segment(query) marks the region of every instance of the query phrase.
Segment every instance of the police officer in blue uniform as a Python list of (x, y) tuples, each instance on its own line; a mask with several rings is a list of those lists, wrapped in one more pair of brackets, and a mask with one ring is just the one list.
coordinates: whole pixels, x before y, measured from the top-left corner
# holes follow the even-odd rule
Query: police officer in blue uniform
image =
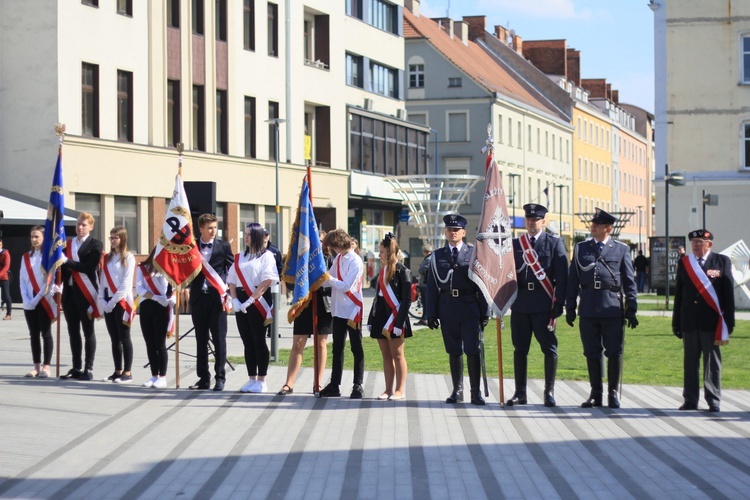
[[(562, 315), (565, 299), (568, 269), (568, 261), (562, 239), (545, 232), (544, 227), (547, 208), (540, 204), (524, 204), (526, 235), (513, 239), (513, 245), (518, 286), (517, 296), (511, 307), (511, 333), (514, 349), (515, 393), (506, 404), (510, 406), (527, 404), (527, 359), (533, 333), (537, 340), (544, 355), (545, 380), (544, 405), (548, 407), (555, 407), (554, 390), (557, 365), (557, 340), (555, 319)], [(552, 296), (545, 290), (548, 285)]]
[(453, 390), (446, 403), (463, 402), (463, 354), (466, 353), (471, 390), (471, 403), (477, 405), (485, 405), (480, 388), (481, 371), (480, 338), (480, 330), (486, 326), (490, 313), (486, 300), (476, 285), (468, 276), (471, 254), (471, 245), (464, 243), (466, 219), (458, 214), (450, 214), (443, 217), (447, 245), (433, 252), (431, 265), (428, 274), (425, 305), (425, 318), (430, 329), (441, 327), (445, 348), (449, 358)]
[(629, 246), (609, 238), (617, 218), (597, 207), (590, 224), (591, 239), (578, 243), (575, 247), (569, 272), (566, 299), (566, 321), (572, 327), (576, 318), (576, 300), (581, 297), (578, 305), (579, 329), (587, 364), (591, 388), (590, 397), (580, 406), (584, 408), (598, 407), (602, 405), (603, 389), (602, 379), (603, 369), (602, 350), (608, 359), (607, 375), (608, 383), (608, 407), (619, 408), (618, 388), (621, 372), (625, 325), (634, 328), (639, 324), (636, 317), (637, 305), (637, 291)]

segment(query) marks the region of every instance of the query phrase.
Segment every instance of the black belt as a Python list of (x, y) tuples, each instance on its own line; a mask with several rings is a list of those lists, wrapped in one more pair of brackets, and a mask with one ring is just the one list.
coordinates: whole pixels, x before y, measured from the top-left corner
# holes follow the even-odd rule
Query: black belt
[(450, 289), (441, 289), (440, 292), (442, 294), (449, 295), (453, 297), (457, 297), (473, 295), (477, 294), (477, 290), (470, 290)]
[(585, 289), (592, 288), (598, 290), (607, 290), (615, 292), (620, 292), (621, 290), (620, 286), (608, 284), (605, 284), (600, 281), (595, 281), (591, 284), (581, 284), (581, 288)]

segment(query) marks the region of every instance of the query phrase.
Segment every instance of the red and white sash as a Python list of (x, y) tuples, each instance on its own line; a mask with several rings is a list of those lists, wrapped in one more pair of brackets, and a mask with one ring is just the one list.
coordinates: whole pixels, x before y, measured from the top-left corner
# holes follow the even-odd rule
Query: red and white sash
[[(524, 262), (532, 271), (534, 275), (554, 304), (554, 297), (555, 289), (545, 271), (539, 262), (538, 255), (532, 246), (527, 232), (519, 237), (519, 241), (523, 252), (522, 257)], [(550, 331), (555, 328), (556, 319), (551, 317), (547, 327)]]
[(728, 327), (724, 319), (722, 310), (720, 309), (718, 297), (712, 283), (706, 274), (700, 266), (696, 258), (692, 255), (686, 255), (682, 257), (684, 266), (689, 278), (703, 299), (719, 316), (719, 320), (716, 325), (714, 341), (716, 345), (721, 345), (728, 344), (729, 338)]
[[(135, 309), (133, 300), (127, 296), (118, 302), (124, 311), (122, 321), (126, 326), (131, 326), (135, 315)], [(108, 287), (110, 291), (114, 295), (122, 284), (122, 282), (116, 284), (110, 272), (109, 272), (107, 260), (105, 254), (104, 258), (103, 273), (107, 281)], [(125, 264), (123, 260), (122, 264)]]
[(228, 311), (232, 309), (231, 302), (228, 297), (227, 289), (227, 285), (217, 272), (213, 268), (203, 254), (201, 252), (202, 267), (201, 271), (209, 285), (215, 289), (219, 294), (225, 311)]
[[(360, 329), (363, 316), (363, 301), (350, 290), (346, 290), (346, 295), (357, 307), (354, 313), (352, 313), (348, 319), (348, 324), (356, 329)], [(338, 279), (342, 279), (340, 266), (342, 253), (336, 256), (336, 270)], [(361, 274), (356, 284), (357, 291), (361, 294), (362, 290), (362, 277)]]
[[(264, 318), (264, 325), (272, 324), (273, 320), (273, 307), (269, 305), (265, 298), (262, 296), (254, 302), (254, 305)], [(238, 253), (235, 257), (234, 265), (235, 267), (235, 271), (248, 296), (253, 295), (257, 287), (252, 287), (248, 282), (240, 266), (240, 260), (241, 254)]]
[(381, 292), (385, 301), (391, 310), (391, 312), (383, 328), (383, 333), (387, 338), (391, 338), (387, 334), (392, 334), (395, 327), (396, 318), (400, 304), (399, 300), (390, 284), (385, 282), (385, 277), (386, 267), (384, 266), (380, 271), (378, 279), (379, 289)]
[[(36, 276), (32, 267), (29, 253), (28, 252), (23, 255), (24, 264), (28, 277), (29, 281), (32, 286), (32, 290), (35, 296), (39, 293), (41, 289), (36, 279)], [(57, 313), (55, 302), (51, 293), (42, 297), (40, 304), (42, 305), (51, 321), (55, 321)]]
[[(97, 299), (98, 293), (96, 288), (86, 274), (71, 269), (72, 277), (76, 285), (82, 293), (89, 305), (87, 311), (89, 318), (94, 318), (99, 319), (104, 315), (99, 302)], [(68, 240), (65, 250), (66, 257), (71, 260), (78, 262), (79, 260), (77, 253), (74, 255), (72, 251), (72, 238)]]
[[(164, 290), (160, 290), (155, 283), (150, 273), (144, 272), (143, 266), (139, 266), (139, 270), (152, 294), (156, 296), (166, 296), (167, 285)], [(174, 307), (168, 305), (169, 321), (167, 331), (169, 333), (174, 334), (175, 326), (175, 320)], [(165, 279), (164, 283), (168, 285)]]

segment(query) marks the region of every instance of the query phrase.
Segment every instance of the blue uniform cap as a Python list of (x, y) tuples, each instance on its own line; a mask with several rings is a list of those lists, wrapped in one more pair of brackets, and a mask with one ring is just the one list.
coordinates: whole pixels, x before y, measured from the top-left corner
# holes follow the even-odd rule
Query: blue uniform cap
[(532, 204), (524, 204), (523, 208), (525, 212), (525, 217), (533, 219), (544, 219), (549, 210), (543, 205), (530, 203)]
[(701, 239), (708, 240), (712, 241), (714, 238), (713, 234), (709, 231), (705, 229), (701, 229), (695, 230), (688, 234), (689, 240), (696, 238)]
[(463, 229), (466, 227), (467, 221), (464, 217), (458, 214), (448, 214), (443, 217), (443, 221), (446, 227), (457, 227)]
[(595, 213), (591, 221), (593, 223), (603, 225), (613, 225), (617, 219), (617, 218), (606, 212), (597, 207), (595, 209)]

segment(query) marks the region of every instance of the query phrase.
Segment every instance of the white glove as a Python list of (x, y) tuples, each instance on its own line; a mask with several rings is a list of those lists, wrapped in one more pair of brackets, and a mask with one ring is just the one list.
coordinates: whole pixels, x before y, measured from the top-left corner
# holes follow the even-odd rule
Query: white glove
[(241, 304), (241, 309), (243, 313), (247, 311), (247, 309), (255, 303), (255, 300), (252, 296), (248, 298), (248, 300)]
[(62, 286), (57, 284), (51, 284), (49, 288), (49, 293), (54, 295), (55, 294), (61, 294), (62, 292)]
[(368, 324), (365, 326), (367, 327), (367, 331), (370, 332), (372, 331), (372, 325)]
[(177, 299), (174, 293), (167, 301), (168, 306), (166, 307), (173, 307), (176, 305)]
[(402, 332), (402, 329), (400, 328), (394, 327), (393, 332), (393, 334), (397, 336), (401, 336)]
[(66, 263), (68, 260), (68, 258), (63, 254), (60, 260), (61, 260), (61, 265)]
[(160, 295), (158, 296), (154, 295), (156, 296), (152, 296), (152, 300), (153, 300), (160, 305), (164, 307), (168, 307), (169, 301), (168, 303), (168, 299), (166, 299), (166, 297)]
[(104, 306), (103, 309), (105, 313), (111, 313), (113, 310), (116, 304), (113, 299), (112, 299), (107, 302), (104, 302)]
[(237, 298), (233, 298), (235, 299), (232, 299), (232, 307), (236, 313), (242, 312), (242, 303)]

